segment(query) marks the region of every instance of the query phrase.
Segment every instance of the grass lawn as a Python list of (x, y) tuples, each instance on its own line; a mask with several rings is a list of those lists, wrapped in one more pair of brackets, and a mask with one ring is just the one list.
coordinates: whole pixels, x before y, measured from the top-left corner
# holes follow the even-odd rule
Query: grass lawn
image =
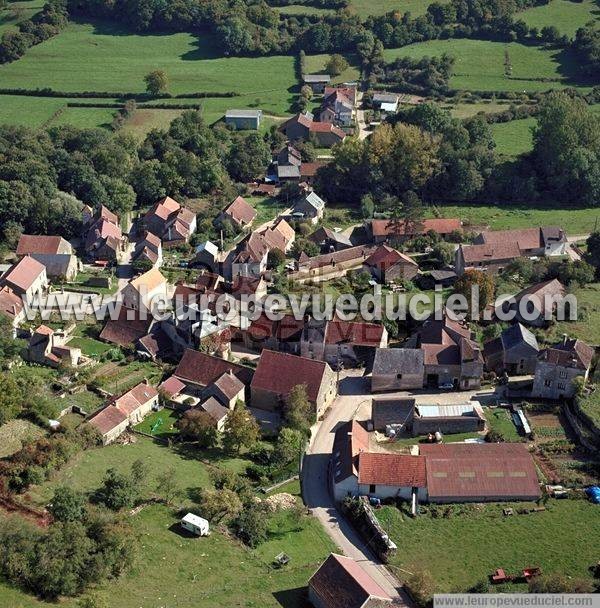
[(531, 27), (536, 27), (540, 29), (547, 26), (556, 26), (561, 33), (574, 36), (576, 30), (584, 25), (589, 21), (596, 20), (600, 15), (600, 8), (595, 0), (583, 0), (576, 2), (568, 0), (551, 0), (548, 4), (531, 8), (518, 14), (518, 18), (524, 21)]
[(534, 117), (516, 120), (505, 123), (498, 123), (491, 126), (497, 152), (509, 156), (517, 156), (524, 153), (530, 152), (533, 148), (533, 137), (531, 128), (535, 126), (537, 122)]
[(510, 414), (506, 409), (500, 408), (484, 408), (484, 413), (489, 426), (491, 430), (496, 431), (502, 434), (506, 442), (516, 442), (523, 441), (512, 419)]
[(564, 208), (553, 207), (539, 208), (524, 204), (500, 207), (491, 205), (461, 204), (457, 205), (440, 205), (438, 209), (444, 217), (456, 217), (461, 219), (467, 229), (471, 226), (480, 227), (489, 225), (491, 229), (496, 230), (548, 225), (561, 225), (569, 235), (587, 234), (594, 230), (594, 222), (598, 214), (597, 208), (576, 208), (570, 209), (566, 213)]
[(109, 23), (94, 23), (72, 23), (57, 36), (30, 49), (21, 60), (0, 67), (0, 79), (5, 87), (49, 87), (63, 91), (87, 91), (143, 92), (145, 88), (143, 78), (149, 71), (159, 68), (167, 72), (170, 84), (168, 89), (174, 94), (209, 91), (222, 92), (235, 91), (246, 96), (243, 100), (226, 98), (217, 100), (221, 114), (228, 107), (247, 107), (256, 101), (266, 113), (285, 113), (292, 99), (290, 91), (296, 84), (293, 56), (277, 56), (261, 58), (226, 58), (217, 56), (212, 37), (204, 35), (200, 38), (186, 33), (163, 35), (145, 35), (135, 34)]
[[(425, 0), (352, 0), (350, 5), (360, 16), (364, 18), (370, 15), (382, 15), (391, 11), (398, 11), (403, 14), (409, 12), (415, 17), (425, 14), (430, 3)], [(442, 0), (442, 3), (446, 3), (449, 0)]]
[[(541, 47), (527, 46), (517, 43), (504, 43), (489, 41), (462, 39), (425, 41), (396, 49), (386, 49), (384, 55), (387, 62), (403, 56), (418, 58), (426, 56), (439, 56), (445, 53), (455, 57), (454, 74), (450, 80), (450, 86), (457, 89), (470, 90), (479, 90), (542, 91), (577, 85), (576, 76), (578, 70), (577, 61), (572, 53), (562, 50), (548, 50)], [(505, 51), (508, 51), (513, 68), (512, 79), (507, 79), (504, 74)], [(527, 78), (559, 78), (561, 82), (538, 82)]]
[(41, 98), (24, 96), (6, 95), (0, 96), (0, 124), (7, 124), (31, 127), (40, 127), (46, 125), (61, 108), (65, 107), (66, 100), (54, 98)]
[(322, 15), (332, 14), (336, 11), (330, 9), (299, 4), (290, 4), (290, 5), (278, 7), (271, 7), (279, 13), (283, 15), (317, 15), (321, 16)]
[(251, 196), (245, 198), (249, 204), (253, 206), (257, 213), (257, 216), (254, 222), (255, 227), (264, 223), (273, 220), (283, 211), (289, 207), (284, 203), (283, 203), (276, 198), (270, 197)]
[[(516, 574), (526, 566), (539, 565), (545, 573), (557, 573), (577, 577), (589, 577), (588, 567), (597, 562), (596, 546), (589, 539), (600, 536), (600, 520), (597, 507), (586, 501), (566, 501), (549, 501), (547, 512), (502, 517), (502, 504), (466, 506), (464, 514), (436, 518), (426, 515), (412, 519), (403, 515), (394, 507), (384, 507), (376, 513), (390, 537), (398, 544), (398, 553), (392, 560), (392, 565), (410, 571), (412, 567), (419, 566), (429, 570), (437, 584), (437, 592), (453, 592), (464, 591), (485, 578), (496, 568), (502, 567), (510, 574)], [(397, 573), (403, 579), (407, 574), (400, 569)]]
[(68, 342), (68, 346), (80, 348), (83, 354), (90, 357), (97, 357), (114, 348), (114, 345), (99, 341), (92, 338), (84, 337), (74, 337)]
[(483, 100), (475, 103), (463, 103), (444, 105), (442, 107), (450, 111), (453, 117), (460, 118), (467, 118), (475, 115), (481, 112), (488, 113), (497, 113), (508, 109), (510, 105), (510, 102), (505, 102), (488, 100), (488, 101)]
[[(283, 512), (272, 516), (269, 526), (269, 539), (255, 550), (249, 550), (213, 525), (210, 537), (192, 538), (179, 534), (178, 520), (172, 510), (160, 505), (151, 505), (130, 518), (139, 540), (139, 556), (134, 570), (125, 577), (100, 586), (99, 593), (107, 598), (118, 597), (119, 608), (154, 608), (158, 606), (173, 608), (195, 608), (202, 605), (217, 608), (250, 607), (281, 608), (303, 608), (307, 582), (320, 563), (334, 548), (316, 520), (307, 517), (300, 521)], [(116, 445), (90, 450), (79, 455), (52, 480), (32, 489), (31, 498), (37, 504), (44, 504), (51, 498), (55, 485), (66, 484), (83, 491), (92, 491), (99, 486), (107, 468), (114, 467), (126, 473), (133, 461), (140, 458), (152, 467), (145, 491), (152, 493), (157, 475), (173, 467), (176, 480), (184, 492), (180, 505), (184, 509), (192, 508), (198, 488), (210, 486), (208, 468), (200, 459), (206, 456), (206, 452), (191, 450), (183, 454), (138, 435), (137, 443), (125, 446)], [(0, 583), (0, 595), (7, 605), (22, 608), (38, 608), (49, 605)], [(293, 558), (286, 567), (275, 571), (269, 565), (275, 556), (283, 551)], [(77, 601), (70, 599), (61, 601), (64, 608), (75, 608)]]
[[(347, 55), (345, 56), (350, 66), (340, 75), (332, 77), (332, 83), (340, 83), (358, 80), (360, 76), (360, 72), (357, 61), (357, 57), (353, 55)], [(321, 54), (317, 55), (306, 55), (306, 70), (308, 74), (319, 73), (325, 73), (325, 67), (330, 58), (331, 55), (327, 54)]]
[[(171, 436), (175, 436), (179, 433), (178, 429), (173, 426), (179, 417), (172, 409), (163, 409), (152, 413), (145, 418), (142, 423), (138, 424), (135, 428), (137, 430), (158, 437), (165, 438)], [(156, 430), (152, 431), (153, 427), (159, 423), (160, 423)]]
[(26, 420), (15, 419), (11, 420), (0, 427), (0, 458), (4, 458), (13, 454), (22, 448), (24, 444), (42, 437), (46, 434), (40, 427)]

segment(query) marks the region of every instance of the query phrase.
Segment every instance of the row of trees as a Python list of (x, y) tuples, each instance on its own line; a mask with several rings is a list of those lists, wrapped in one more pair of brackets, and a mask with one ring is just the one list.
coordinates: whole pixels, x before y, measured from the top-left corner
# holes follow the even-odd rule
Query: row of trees
[(46, 40), (56, 35), (66, 26), (68, 18), (65, 0), (50, 0), (39, 13), (30, 19), (19, 22), (17, 30), (9, 29), (3, 34), (0, 40), (0, 63), (6, 63), (14, 61), (22, 57), (29, 48)]
[(64, 125), (47, 131), (10, 126), (0, 127), (0, 213), (1, 239), (9, 246), (14, 246), (21, 232), (56, 234), (69, 238), (79, 234), (82, 202), (94, 206), (104, 204), (117, 213), (129, 211), (137, 204), (149, 204), (168, 194), (172, 196), (195, 197), (218, 191), (226, 198), (235, 194), (234, 181), (246, 181), (263, 171), (270, 158), (270, 144), (257, 134), (233, 132), (224, 126), (212, 129), (204, 122), (199, 111), (187, 111), (173, 121), (167, 130), (153, 130), (140, 145), (133, 137), (120, 132), (111, 133), (101, 129), (80, 129)]

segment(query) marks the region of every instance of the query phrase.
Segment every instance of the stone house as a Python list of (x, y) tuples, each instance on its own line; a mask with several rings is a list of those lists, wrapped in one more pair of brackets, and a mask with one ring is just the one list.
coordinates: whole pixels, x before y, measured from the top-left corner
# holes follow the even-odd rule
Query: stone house
[(167, 283), (165, 278), (158, 269), (153, 268), (129, 282), (123, 289), (121, 294), (124, 307), (132, 310), (147, 311), (152, 311), (153, 306), (161, 301), (167, 303)]
[(322, 415), (333, 402), (337, 394), (337, 387), (335, 374), (326, 362), (314, 360), (286, 353), (282, 353), (264, 349), (262, 353), (255, 373), (250, 386), (251, 392), (251, 405), (256, 408), (272, 411), (279, 411), (293, 388), (298, 385), (305, 385), (308, 398), (318, 416)]
[(19, 240), (16, 252), (17, 256), (21, 257), (29, 255), (45, 266), (48, 278), (58, 278), (70, 281), (74, 279), (79, 269), (79, 264), (71, 246), (66, 240), (59, 236), (31, 235), (22, 234)]
[(446, 239), (451, 233), (462, 231), (462, 223), (459, 219), (453, 218), (433, 218), (419, 221), (406, 221), (399, 225), (395, 225), (388, 219), (374, 219), (365, 222), (365, 229), (370, 240), (376, 244), (380, 244), (394, 240), (408, 240), (418, 236), (433, 232)]
[(498, 376), (505, 372), (510, 375), (524, 375), (534, 373), (538, 358), (539, 348), (535, 335), (518, 322), (503, 331), (499, 337), (488, 341), (484, 344), (483, 353), (487, 371), (494, 371)]
[(56, 333), (53, 329), (41, 324), (32, 334), (27, 347), (27, 359), (32, 362), (53, 367), (57, 367), (62, 364), (72, 367), (79, 365), (82, 359), (81, 349), (68, 346), (65, 342), (65, 335)]
[(378, 348), (375, 353), (371, 381), (371, 392), (375, 393), (380, 392), (419, 389), (423, 388), (425, 376), (424, 353), (423, 349), (403, 348)]
[(248, 226), (250, 226), (257, 216), (257, 212), (242, 196), (238, 196), (222, 211), (215, 220), (217, 224), (221, 224), (227, 220), (240, 230)]
[(565, 255), (568, 242), (566, 234), (562, 228), (554, 226), (547, 226), (545, 227), (539, 227), (522, 229), (491, 231), (485, 231), (480, 233), (474, 240), (474, 244), (496, 245), (509, 242), (513, 242), (517, 244), (523, 256), (531, 257), (534, 256), (558, 256)]
[(306, 74), (303, 78), (304, 84), (310, 87), (314, 93), (323, 93), (327, 84), (331, 81), (331, 76), (328, 74)]
[(129, 391), (116, 398), (112, 399), (105, 407), (91, 417), (88, 421), (90, 425), (98, 430), (101, 435), (105, 445), (114, 442), (131, 425), (139, 424), (152, 410), (159, 408), (159, 394), (156, 388), (144, 383), (140, 383)]
[(317, 224), (324, 216), (325, 203), (315, 192), (311, 192), (295, 203), (293, 210), (293, 217), (297, 216), (309, 220), (313, 224)]
[(565, 335), (560, 343), (541, 351), (536, 364), (532, 393), (532, 397), (556, 400), (574, 397), (575, 393), (574, 379), (580, 377), (587, 381), (595, 352), (593, 348), (582, 341), (577, 339), (570, 339)]
[(385, 245), (380, 245), (364, 262), (365, 267), (369, 270), (374, 278), (381, 283), (388, 283), (394, 281), (413, 280), (418, 273), (419, 267), (417, 263), (410, 257), (394, 249)]
[(99, 261), (115, 262), (122, 251), (124, 244), (122, 231), (120, 225), (118, 216), (101, 205), (93, 215), (90, 208), (84, 208), (83, 221), (84, 243), (85, 252), (89, 258)]
[(31, 256), (25, 256), (18, 262), (11, 267), (0, 279), (0, 285), (9, 288), (13, 293), (22, 298), (24, 302), (29, 303), (33, 302), (34, 298), (42, 296), (48, 287), (48, 280), (45, 266)]
[(176, 246), (180, 244), (188, 242), (190, 238), (196, 230), (197, 226), (196, 214), (173, 199), (167, 196), (157, 201), (149, 211), (144, 216), (142, 220), (142, 226), (147, 230), (160, 238), (165, 246)]

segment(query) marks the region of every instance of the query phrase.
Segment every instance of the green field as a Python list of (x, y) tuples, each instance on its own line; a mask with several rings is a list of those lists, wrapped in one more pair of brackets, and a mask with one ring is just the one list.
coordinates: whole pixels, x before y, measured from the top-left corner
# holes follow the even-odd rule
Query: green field
[[(398, 552), (390, 563), (405, 570), (396, 571), (401, 578), (406, 578), (406, 571), (420, 566), (430, 571), (436, 582), (438, 592), (462, 592), (483, 580), (497, 568), (504, 568), (507, 573), (514, 575), (527, 566), (540, 566), (545, 574), (557, 573), (575, 577), (591, 577), (588, 568), (597, 562), (596, 544), (589, 540), (600, 536), (600, 520), (597, 507), (586, 501), (566, 501), (549, 501), (547, 512), (503, 517), (501, 504), (466, 506), (464, 514), (453, 514), (448, 517), (419, 516), (415, 520), (405, 516), (395, 507), (384, 507), (376, 513), (392, 540), (398, 544)], [(511, 505), (520, 508), (523, 504)]]
[(551, 326), (549, 340), (559, 340), (564, 332), (573, 337), (577, 337), (592, 345), (600, 345), (600, 283), (593, 283), (584, 287), (578, 288), (573, 292), (577, 298), (577, 311), (578, 321), (567, 321), (557, 322)]
[[(270, 520), (268, 540), (255, 550), (249, 550), (214, 526), (208, 538), (190, 538), (179, 534), (176, 514), (162, 505), (150, 505), (130, 519), (139, 540), (139, 556), (133, 571), (126, 576), (100, 586), (99, 593), (108, 599), (118, 598), (118, 608), (194, 608), (201, 606), (220, 608), (244, 607), (299, 608), (303, 606), (307, 581), (319, 564), (334, 548), (317, 520), (310, 518), (296, 519), (285, 513), (275, 514)], [(134, 460), (140, 458), (150, 466), (150, 473), (145, 492), (152, 493), (157, 475), (173, 467), (176, 480), (183, 493), (179, 506), (185, 509), (193, 508), (193, 499), (199, 488), (210, 486), (208, 468), (200, 459), (207, 458), (204, 451), (192, 451), (182, 454), (140, 436), (135, 444), (124, 446), (110, 446), (87, 451), (79, 455), (51, 481), (32, 489), (31, 499), (38, 504), (46, 504), (56, 485), (65, 483), (79, 490), (90, 491), (98, 487), (107, 468), (114, 467), (126, 473)], [(4, 605), (14, 608), (40, 608), (49, 605), (0, 582), (0, 593)], [(270, 565), (275, 556), (284, 550), (292, 559), (286, 568), (274, 570)], [(219, 463), (223, 466), (239, 469), (238, 459), (225, 459)], [(59, 602), (64, 608), (76, 608), (77, 600), (70, 599)]]
[[(343, 73), (332, 78), (332, 83), (340, 83), (358, 80), (360, 76), (360, 71), (357, 65), (357, 60), (355, 56), (347, 55), (346, 58), (350, 65)], [(321, 73), (325, 73), (325, 66), (331, 56), (328, 54), (320, 54), (316, 55), (306, 55), (306, 70), (308, 74)]]
[[(109, 24), (97, 22), (93, 24), (72, 23), (59, 35), (32, 48), (19, 61), (0, 66), (0, 81), (3, 87), (35, 89), (47, 87), (66, 92), (90, 91), (143, 93), (145, 86), (142, 78), (150, 71), (159, 68), (167, 72), (170, 84), (169, 91), (174, 94), (202, 92), (238, 92), (240, 96), (232, 98), (187, 99), (165, 100), (164, 103), (203, 104), (206, 120), (211, 123), (221, 118), (226, 109), (256, 107), (263, 109), (266, 115), (284, 116), (288, 112), (296, 82), (293, 56), (278, 56), (258, 58), (223, 58), (216, 55), (213, 38), (206, 36), (200, 38), (184, 33), (165, 35), (137, 35)], [(56, 111), (62, 108), (62, 112), (52, 124), (70, 123), (85, 127), (110, 124), (114, 110), (98, 108), (65, 108), (68, 99), (3, 97), (0, 106), (0, 121), (39, 126), (51, 119)], [(156, 126), (165, 126), (178, 114), (177, 110), (141, 110), (125, 128), (141, 135)]]
[[(139, 431), (151, 435), (164, 438), (177, 435), (180, 431), (174, 426), (178, 418), (177, 414), (171, 409), (163, 409), (149, 415), (139, 424), (135, 428)], [(160, 423), (154, 432), (152, 430), (155, 425), (160, 422)]]
[(334, 10), (330, 9), (299, 4), (291, 4), (287, 6), (277, 7), (273, 7), (277, 12), (283, 15), (291, 15), (295, 16), (300, 15), (322, 15), (331, 14), (335, 12)]
[[(527, 46), (517, 43), (504, 43), (488, 41), (463, 39), (452, 39), (448, 40), (437, 40), (413, 44), (399, 49), (385, 49), (384, 56), (387, 62), (403, 56), (418, 58), (426, 56), (439, 56), (445, 53), (455, 57), (454, 74), (450, 80), (450, 86), (457, 89), (468, 90), (512, 91), (516, 92), (531, 91), (542, 91), (577, 85), (576, 78), (578, 67), (574, 55), (564, 50), (551, 50), (536, 46)], [(504, 75), (505, 51), (508, 51), (513, 68), (512, 78), (508, 79)], [(560, 79), (560, 82), (539, 82), (528, 78), (543, 78)]]
[[(351, 0), (350, 7), (356, 11), (360, 16), (364, 18), (370, 15), (382, 15), (388, 12), (397, 11), (402, 14), (410, 12), (413, 17), (421, 16), (426, 13), (428, 5), (432, 3), (428, 0)], [(442, 0), (442, 3), (446, 3), (449, 0)]]
[(583, 26), (589, 21), (597, 19), (600, 15), (600, 7), (596, 0), (583, 0), (579, 2), (568, 0), (551, 0), (549, 4), (531, 8), (518, 14), (518, 19), (521, 19), (531, 27), (536, 27), (540, 29), (547, 26), (556, 26), (561, 33), (573, 36), (578, 28)]
[(465, 204), (461, 205), (441, 205), (437, 208), (443, 217), (456, 217), (461, 219), (466, 230), (471, 226), (477, 229), (487, 226), (494, 230), (521, 228), (548, 225), (560, 225), (565, 229), (568, 235), (578, 235), (587, 234), (593, 231), (596, 218), (599, 214), (597, 208), (573, 208), (565, 212), (564, 208), (553, 207), (541, 208), (530, 205), (519, 205), (503, 206)]
[(530, 152), (533, 148), (533, 137), (531, 129), (537, 122), (535, 118), (526, 118), (503, 123), (492, 124), (492, 130), (497, 152), (509, 156), (517, 156), (524, 153)]
[(16, 25), (20, 22), (30, 18), (42, 9), (45, 2), (42, 0), (22, 0), (24, 1), (8, 2), (7, 7), (0, 11), (0, 35), (5, 31)]

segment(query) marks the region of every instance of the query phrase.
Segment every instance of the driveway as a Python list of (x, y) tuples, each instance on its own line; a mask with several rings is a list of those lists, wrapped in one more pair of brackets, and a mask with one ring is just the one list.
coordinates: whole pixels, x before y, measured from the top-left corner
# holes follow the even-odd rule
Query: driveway
[(340, 423), (352, 419), (355, 415), (368, 417), (370, 413), (370, 395), (367, 399), (368, 382), (357, 373), (350, 372), (341, 380), (340, 389), (343, 394), (338, 397), (323, 421), (314, 427), (311, 445), (304, 460), (302, 476), (303, 497), (306, 504), (321, 523), (333, 541), (344, 554), (358, 562), (373, 579), (393, 597), (404, 599), (407, 605), (409, 601), (401, 595), (400, 584), (371, 552), (358, 534), (337, 510), (329, 492), (328, 473), (329, 463), (333, 445), (334, 434)]
[(359, 130), (359, 139), (362, 140), (366, 139), (370, 134), (370, 132), (367, 126), (365, 119), (365, 111), (362, 107), (363, 93), (359, 92), (357, 96), (357, 106), (356, 119)]

